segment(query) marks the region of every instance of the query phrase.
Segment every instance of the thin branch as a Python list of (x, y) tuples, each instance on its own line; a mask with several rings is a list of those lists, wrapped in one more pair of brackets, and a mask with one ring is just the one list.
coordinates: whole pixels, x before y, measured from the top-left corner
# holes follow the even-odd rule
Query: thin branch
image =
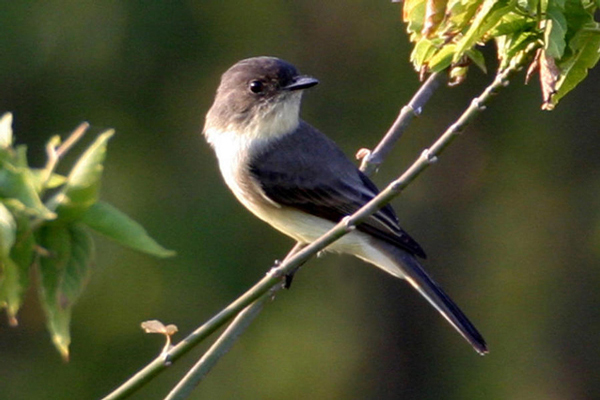
[(360, 168), (365, 174), (370, 175), (378, 169), (387, 155), (406, 129), (414, 117), (420, 115), (424, 107), (445, 77), (445, 71), (432, 73), (427, 80), (420, 88), (407, 105), (402, 108), (397, 118), (383, 138), (371, 153), (367, 149), (367, 154), (363, 156)]
[(186, 399), (217, 362), (223, 356), (229, 351), (237, 339), (247, 328), (258, 315), (262, 309), (265, 302), (273, 296), (268, 292), (240, 312), (227, 328), (209, 349), (167, 396), (164, 400), (181, 400)]
[(301, 265), (318, 252), (354, 229), (359, 224), (398, 195), (407, 186), (428, 167), (437, 160), (437, 158), (465, 127), (472, 120), (485, 109), (485, 105), (495, 93), (508, 84), (508, 78), (522, 67), (530, 53), (536, 49), (532, 48), (525, 51), (524, 56), (497, 75), (491, 85), (486, 88), (479, 97), (475, 98), (455, 123), (451, 125), (431, 147), (422, 152), (415, 162), (397, 179), (391, 183), (377, 196), (356, 212), (340, 221), (337, 225), (318, 239), (295, 253), (284, 261), (269, 271), (266, 276), (257, 283), (253, 287), (174, 347), (164, 356), (160, 356), (145, 367), (109, 395), (103, 400), (112, 400), (123, 399), (138, 389), (169, 366), (174, 361), (180, 357), (238, 313), (270, 290), (274, 293), (282, 288), (281, 279)]
[[(226, 307), (172, 348), (167, 353), (163, 353), (146, 366), (113, 392), (106, 396), (103, 400), (112, 400), (123, 399), (141, 387), (161, 372), (203, 340), (221, 327), (250, 304), (276, 286), (281, 288), (282, 284), (281, 275), (276, 275), (270, 272), (267, 275), (241, 296)], [(297, 265), (293, 264), (290, 269)]]

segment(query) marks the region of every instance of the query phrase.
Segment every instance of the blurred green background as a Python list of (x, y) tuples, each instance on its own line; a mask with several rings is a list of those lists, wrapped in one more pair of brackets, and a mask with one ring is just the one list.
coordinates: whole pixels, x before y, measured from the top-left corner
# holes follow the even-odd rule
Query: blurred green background
[[(88, 139), (110, 126), (118, 132), (109, 146), (102, 197), (140, 221), (158, 241), (179, 253), (175, 259), (159, 260), (124, 249), (100, 237), (97, 241), (97, 260), (90, 284), (73, 312), (71, 361), (65, 365), (51, 344), (34, 290), (29, 292), (16, 329), (0, 318), (0, 399), (94, 399), (101, 398), (153, 358), (163, 345), (162, 337), (142, 333), (139, 322), (155, 318), (178, 325), (181, 338), (251, 286), (294, 243), (247, 213), (222, 184), (214, 156), (199, 134), (221, 73), (239, 59), (259, 55), (280, 56), (322, 81), (304, 97), (303, 117), (335, 139), (348, 155), (376, 143), (420, 84), (408, 61), (410, 49), (400, 17), (401, 5), (383, 1), (229, 1), (88, 1), (4, 2), (0, 7), (0, 110), (14, 112), (16, 141), (28, 144), (33, 166), (45, 162), (43, 145), (52, 134), (66, 135), (83, 119), (93, 124)], [(405, 229), (420, 242), (429, 255), (426, 267), (470, 317), (488, 341), (492, 353), (480, 358), (424, 300), (405, 284), (351, 257), (331, 255), (313, 260), (297, 276), (291, 291), (279, 294), (191, 397), (197, 399), (600, 399), (600, 139), (600, 71), (595, 71), (551, 113), (540, 111), (541, 98), (537, 84), (523, 85), (522, 73), (448, 151), (394, 203)], [(448, 126), (493, 77), (472, 69), (467, 82), (458, 88), (442, 88), (411, 127), (374, 180), (381, 186), (397, 175)], [(133, 397), (137, 399), (162, 399), (203, 350), (197, 349)], [(489, 51), (488, 67), (494, 69), (493, 53)], [(65, 172), (77, 151), (64, 164)]]

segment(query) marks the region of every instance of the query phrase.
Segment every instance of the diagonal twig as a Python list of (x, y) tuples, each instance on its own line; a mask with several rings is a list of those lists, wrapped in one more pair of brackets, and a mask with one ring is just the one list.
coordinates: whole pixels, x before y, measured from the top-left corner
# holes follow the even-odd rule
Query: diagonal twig
[(360, 168), (363, 173), (370, 175), (377, 170), (385, 158), (406, 129), (414, 117), (420, 115), (425, 105), (433, 94), (437, 89), (445, 77), (445, 71), (432, 73), (427, 80), (420, 88), (407, 105), (402, 108), (397, 118), (383, 138), (372, 152), (367, 150), (366, 155), (361, 156), (362, 160)]

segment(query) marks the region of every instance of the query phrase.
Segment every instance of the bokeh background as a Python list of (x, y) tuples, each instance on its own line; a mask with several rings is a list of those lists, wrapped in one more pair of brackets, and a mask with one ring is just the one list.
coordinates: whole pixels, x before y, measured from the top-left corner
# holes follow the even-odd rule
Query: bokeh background
[[(178, 325), (181, 338), (251, 286), (294, 244), (244, 210), (223, 185), (214, 156), (199, 134), (221, 73), (239, 59), (259, 55), (276, 55), (297, 65), (301, 71), (319, 78), (322, 84), (306, 93), (303, 117), (335, 139), (348, 155), (376, 143), (420, 84), (408, 61), (410, 48), (400, 17), (401, 5), (383, 1), (108, 1), (4, 2), (0, 7), (0, 110), (14, 112), (17, 141), (28, 145), (32, 166), (45, 163), (44, 144), (52, 134), (66, 135), (84, 119), (92, 124), (88, 140), (108, 127), (118, 131), (109, 146), (102, 197), (140, 221), (159, 242), (179, 253), (175, 259), (158, 260), (123, 248), (98, 236), (97, 260), (90, 283), (73, 313), (71, 361), (64, 364), (51, 344), (35, 291), (29, 292), (16, 329), (0, 318), (0, 399), (96, 399), (102, 397), (152, 359), (164, 344), (160, 336), (142, 334), (139, 322), (155, 318)], [(489, 343), (491, 353), (482, 359), (430, 306), (405, 284), (353, 258), (331, 255), (311, 261), (297, 276), (291, 291), (279, 294), (195, 392), (193, 399), (600, 399), (600, 71), (596, 70), (552, 112), (542, 112), (538, 85), (523, 86), (523, 73), (495, 99), (486, 112), (394, 203), (404, 227), (420, 242), (430, 256), (425, 265), (477, 325)], [(493, 77), (472, 69), (467, 82), (458, 88), (442, 88), (410, 128), (374, 180), (381, 186), (397, 175), (448, 126)], [(135, 399), (162, 399), (204, 349), (200, 347), (135, 395)], [(488, 51), (488, 67), (494, 69), (493, 51)], [(77, 150), (62, 165), (66, 171)]]

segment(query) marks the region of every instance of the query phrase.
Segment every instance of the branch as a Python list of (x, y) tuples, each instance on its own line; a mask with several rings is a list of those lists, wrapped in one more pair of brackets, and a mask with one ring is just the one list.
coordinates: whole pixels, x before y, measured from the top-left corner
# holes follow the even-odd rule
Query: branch
[(237, 316), (217, 340), (168, 395), (164, 400), (181, 400), (187, 398), (193, 390), (208, 373), (221, 357), (225, 355), (231, 348), (237, 339), (247, 328), (258, 315), (262, 309), (265, 302), (272, 297), (271, 293), (268, 292), (243, 310)]
[(439, 86), (441, 82), (445, 77), (445, 71), (433, 73), (421, 87), (408, 104), (402, 108), (396, 120), (382, 139), (372, 152), (365, 149), (368, 152), (363, 157), (360, 150), (357, 156), (363, 159), (360, 168), (366, 175), (370, 175), (377, 170), (394, 145), (406, 129), (414, 117), (420, 115), (425, 105)]
[(272, 268), (263, 279), (258, 282), (249, 290), (195, 331), (164, 355), (157, 358), (102, 400), (112, 400), (123, 399), (138, 389), (169, 366), (174, 361), (190, 350), (197, 344), (232, 318), (241, 311), (270, 290), (274, 293), (282, 288), (281, 279), (293, 271), (318, 252), (354, 229), (359, 224), (394, 198), (430, 165), (435, 162), (444, 149), (463, 131), (466, 125), (485, 109), (485, 105), (493, 95), (508, 84), (509, 77), (521, 68), (528, 56), (536, 47), (531, 48), (525, 51), (523, 56), (503, 71), (497, 74), (493, 82), (482, 93), (479, 97), (475, 98), (455, 123), (451, 125), (429, 149), (424, 150), (414, 163), (397, 179), (389, 184), (380, 194), (352, 215), (345, 218), (329, 231), (318, 239), (285, 259), (282, 263)]

